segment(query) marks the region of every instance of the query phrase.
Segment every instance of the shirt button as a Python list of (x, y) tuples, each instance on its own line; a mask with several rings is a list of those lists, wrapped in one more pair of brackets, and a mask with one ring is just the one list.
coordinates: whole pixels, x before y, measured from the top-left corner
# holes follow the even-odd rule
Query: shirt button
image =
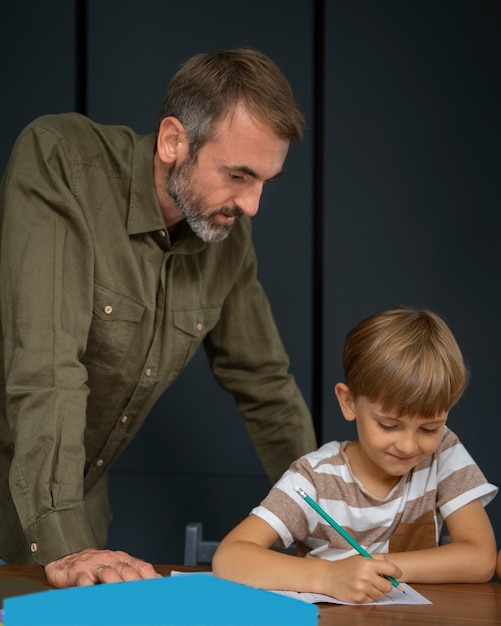
[(197, 323), (196, 328), (199, 332), (202, 330), (203, 326), (201, 323)]
[(151, 376), (152, 372), (151, 368), (147, 368), (145, 372), (145, 374), (147, 377)]
[(104, 312), (108, 315), (110, 315), (112, 313), (113, 309), (114, 308), (110, 305), (108, 305), (104, 307)]
[(126, 424), (127, 423), (129, 418), (127, 417), (129, 416), (126, 415), (122, 416), (120, 421), (121, 421), (122, 424)]
[(103, 466), (104, 462), (104, 460), (103, 459), (99, 459), (96, 463), (96, 466), (99, 467)]
[(162, 238), (165, 238), (166, 236), (166, 231), (164, 230), (160, 230), (159, 233)]
[(31, 552), (33, 552), (33, 553), (37, 551), (38, 547), (36, 542), (32, 542), (34, 543), (31, 543), (30, 548)]

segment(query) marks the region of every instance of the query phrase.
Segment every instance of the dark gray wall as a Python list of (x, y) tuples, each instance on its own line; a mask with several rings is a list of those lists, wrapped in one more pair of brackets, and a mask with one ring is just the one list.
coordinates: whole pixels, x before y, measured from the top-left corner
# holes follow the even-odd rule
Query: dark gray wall
[(3, 2), (0, 11), (0, 170), (4, 170), (10, 151), (19, 133), (26, 124), (39, 115), (75, 109), (75, 48), (76, 44), (75, 27), (75, 2), (66, 0), (51, 0), (49, 10), (42, 1), (30, 0), (25, 2)]
[[(284, 178), (266, 190), (254, 227), (262, 280), (268, 292), (295, 375), (308, 403), (318, 407), (322, 441), (354, 436), (335, 405), (332, 387), (341, 378), (340, 353), (345, 334), (360, 318), (376, 310), (401, 303), (432, 308), (446, 316), (470, 363), (473, 379), (465, 397), (451, 414), (450, 422), (491, 480), (500, 483), (500, 469), (496, 457), (500, 432), (497, 391), (500, 332), (497, 317), (496, 277), (501, 267), (499, 248), (501, 36), (499, 2), (492, 0), (378, 0), (257, 0), (250, 5), (233, 5), (224, 0), (172, 3), (161, 0), (89, 0), (87, 51), (79, 45), (77, 15), (84, 2), (73, 0), (29, 1), (4, 4), (0, 10), (0, 45), (2, 73), (0, 168), (4, 166), (15, 137), (29, 120), (44, 113), (74, 110), (81, 105), (82, 75), (77, 72), (79, 54), (86, 51), (87, 113), (101, 123), (125, 123), (144, 133), (151, 131), (163, 88), (181, 62), (198, 51), (241, 45), (257, 46), (277, 61), (291, 81), (308, 123), (305, 142), (291, 148)], [(179, 562), (182, 557), (184, 524), (195, 519), (204, 521), (207, 536), (219, 538), (267, 492), (268, 482), (236, 413), (232, 398), (216, 387), (209, 372), (201, 352), (155, 408), (139, 436), (119, 460), (110, 478), (114, 516), (109, 547), (121, 548), (155, 562)], [(313, 83), (313, 60), (323, 48), (325, 98)], [(323, 105), (322, 145), (314, 143), (313, 112)], [(501, 505), (495, 501), (488, 509), (501, 536)], [(323, 280), (317, 292), (312, 275), (314, 259), (322, 264)], [(313, 203), (313, 180), (322, 180), (323, 173), (323, 202)], [(313, 237), (313, 213), (325, 223), (320, 237)], [(314, 32), (313, 9), (324, 12), (321, 31)]]
[[(342, 377), (341, 352), (346, 331), (371, 312), (400, 304), (431, 308), (442, 314), (454, 331), (470, 366), (472, 378), (463, 400), (450, 413), (449, 426), (456, 431), (491, 481), (501, 483), (498, 443), (501, 439), (498, 356), (501, 345), (499, 310), (501, 159), (501, 3), (469, 0), (410, 2), (359, 2), (337, 0), (326, 3), (326, 73), (325, 164), (327, 175), (325, 189), (324, 346), (323, 438), (352, 438), (352, 426), (344, 423), (331, 388)], [(488, 507), (501, 539), (501, 496)]]

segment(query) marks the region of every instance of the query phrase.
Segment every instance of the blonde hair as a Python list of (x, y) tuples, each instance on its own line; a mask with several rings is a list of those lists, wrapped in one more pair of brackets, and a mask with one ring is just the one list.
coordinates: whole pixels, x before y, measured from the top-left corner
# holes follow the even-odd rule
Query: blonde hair
[(417, 310), (401, 307), (377, 313), (365, 319), (347, 334), (343, 352), (343, 364), (347, 385), (354, 397), (365, 396), (370, 402), (379, 403), (384, 411), (395, 411), (397, 418), (404, 415), (411, 416), (432, 417), (449, 411), (460, 399), (468, 383), (469, 374), (460, 349), (450, 329), (440, 316), (428, 310)]
[(209, 53), (200, 53), (187, 60), (170, 81), (165, 92), (157, 121), (156, 134), (164, 117), (173, 116), (181, 121), (190, 140), (190, 153), (192, 157), (196, 155), (201, 146), (210, 139), (214, 131), (214, 125), (241, 103), (260, 121), (270, 126), (279, 136), (291, 141), (298, 141), (302, 139), (304, 120), (303, 116), (295, 102), (291, 86), (286, 78), (274, 62), (262, 53), (250, 48), (237, 48)]

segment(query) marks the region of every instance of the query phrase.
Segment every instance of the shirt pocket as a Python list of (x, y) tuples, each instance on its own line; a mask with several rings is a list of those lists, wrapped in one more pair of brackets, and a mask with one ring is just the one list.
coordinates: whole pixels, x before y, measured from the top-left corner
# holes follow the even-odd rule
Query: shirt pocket
[(389, 542), (389, 553), (419, 550), (437, 547), (437, 536), (435, 518), (433, 511), (427, 511), (411, 523), (400, 523), (391, 536)]
[(89, 370), (111, 373), (117, 370), (124, 361), (145, 309), (145, 305), (130, 297), (100, 285), (95, 285), (94, 290), (93, 316), (88, 339), (87, 349), (82, 361)]
[(205, 337), (215, 326), (220, 318), (221, 312), (221, 307), (211, 307), (209, 308), (200, 308), (192, 310), (173, 310), (173, 321), (176, 335), (175, 344), (176, 360), (183, 368), (193, 356)]

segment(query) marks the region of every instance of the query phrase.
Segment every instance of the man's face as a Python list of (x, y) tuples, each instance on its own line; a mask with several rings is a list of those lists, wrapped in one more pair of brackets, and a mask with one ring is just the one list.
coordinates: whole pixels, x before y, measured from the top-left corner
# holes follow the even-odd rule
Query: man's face
[(171, 167), (167, 181), (167, 192), (194, 233), (206, 242), (218, 242), (226, 238), (236, 220), (243, 215), (251, 217), (257, 213), (264, 183), (280, 176), (290, 143), (279, 136), (269, 127), (253, 118), (243, 107), (239, 107), (217, 124), (214, 137), (200, 148), (195, 161), (188, 156), (181, 162), (177, 162)]

